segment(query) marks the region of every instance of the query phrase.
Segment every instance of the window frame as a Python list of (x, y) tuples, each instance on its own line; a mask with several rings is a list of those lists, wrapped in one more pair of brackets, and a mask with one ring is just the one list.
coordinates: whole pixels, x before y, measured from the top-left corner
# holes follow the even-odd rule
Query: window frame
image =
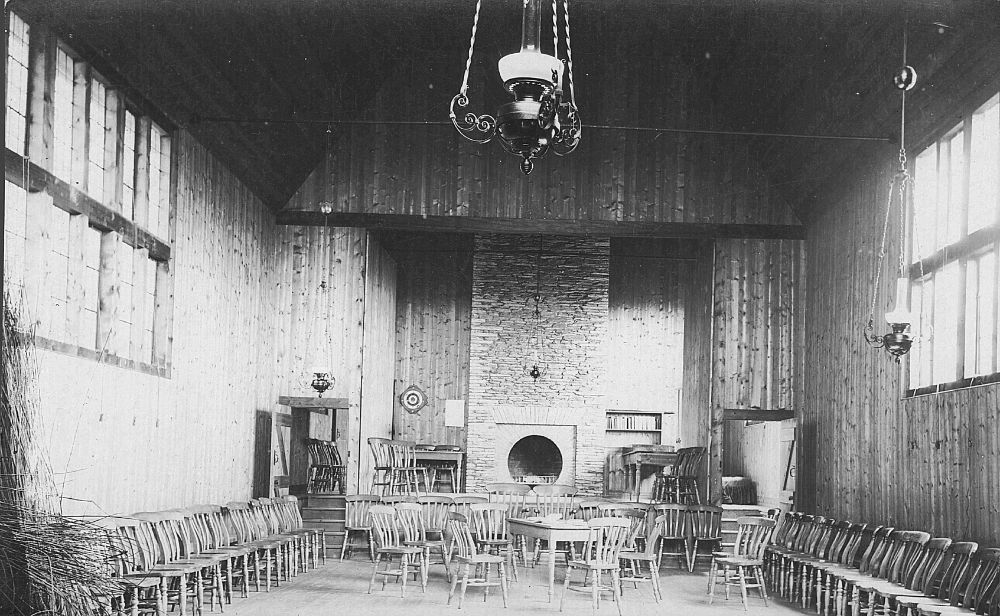
[[(119, 77), (112, 71), (99, 69), (47, 28), (36, 28), (30, 14), (16, 13), (29, 27), (27, 121), (24, 154), (5, 147), (5, 180), (26, 193), (28, 216), (24, 241), (33, 252), (33, 267), (24, 267), (22, 283), (31, 275), (33, 289), (44, 289), (49, 243), (34, 237), (51, 217), (45, 205), (69, 214), (71, 222), (70, 250), (79, 263), (72, 264), (76, 274), (94, 268), (85, 260), (85, 241), (94, 241), (92, 231), (99, 231), (101, 244), (98, 289), (98, 334), (90, 347), (84, 338), (90, 338), (81, 316), (79, 327), (66, 326), (66, 335), (57, 335), (61, 326), (53, 321), (43, 325), (42, 335), (35, 336), (35, 346), (169, 378), (171, 373), (172, 283), (172, 239), (176, 198), (177, 158), (172, 147), (162, 187), (165, 226), (159, 235), (132, 219), (132, 212), (122, 212), (122, 185), (125, 109), (135, 115), (137, 134), (140, 126), (156, 123), (173, 146), (175, 127), (144, 101), (125, 96)], [(53, 130), (55, 67), (59, 49), (73, 59), (72, 117), (83, 122), (72, 130), (71, 168), (82, 171), (65, 178), (56, 176), (48, 166), (53, 165), (52, 139), (38, 138)], [(134, 278), (144, 286), (129, 306), (117, 305), (112, 297), (103, 294), (116, 286), (118, 246), (127, 246), (133, 255), (133, 269), (141, 268), (143, 276)], [(103, 140), (92, 132), (91, 85), (96, 78), (105, 88)], [(87, 190), (91, 174), (92, 148), (99, 148), (104, 165), (101, 195)], [(152, 342), (147, 332), (121, 332), (111, 323), (138, 318), (153, 328)], [(81, 280), (77, 289), (67, 292), (69, 302), (78, 301), (82, 315), (91, 303), (90, 291)], [(42, 295), (30, 293), (30, 309), (37, 309), (39, 321), (51, 312)], [(103, 319), (105, 330), (117, 337), (116, 346), (106, 349), (100, 340)], [(149, 302), (144, 291), (154, 288), (154, 302)], [(47, 327), (55, 327), (54, 337), (43, 334)], [(150, 303), (154, 306), (152, 315), (146, 314)], [(133, 174), (141, 173), (137, 164)]]
[[(1000, 105), (1000, 93), (994, 84), (971, 101), (956, 124), (952, 121), (927, 135), (914, 149), (917, 153), (914, 162), (930, 148), (936, 148), (935, 180), (937, 191), (934, 216), (936, 222), (944, 177), (948, 182), (948, 199), (953, 192), (951, 183), (954, 178), (950, 169), (941, 171), (941, 146), (961, 132), (963, 136), (963, 168), (960, 211), (960, 238), (927, 253), (923, 258), (917, 258), (915, 240), (918, 235), (915, 224), (929, 224), (917, 218), (916, 195), (919, 175), (915, 173), (908, 193), (906, 247), (911, 304), (917, 316), (914, 289), (922, 289), (930, 280), (933, 287), (931, 298), (937, 293), (937, 274), (952, 264), (958, 264), (960, 287), (956, 300), (955, 380), (937, 383), (934, 377), (934, 330), (921, 323), (915, 344), (916, 353), (910, 353), (904, 397), (912, 397), (1000, 382), (1000, 189), (997, 194), (997, 215), (992, 223), (968, 233), (972, 166), (973, 117), (982, 109)], [(993, 323), (993, 353), (991, 361), (993, 372), (966, 377), (966, 350), (969, 282), (968, 278), (969, 262), (992, 252), (994, 256)], [(929, 366), (931, 384), (915, 385), (913, 372), (922, 370), (921, 366), (914, 367), (914, 362), (925, 363), (920, 355), (928, 347), (930, 355)], [(936, 304), (932, 299), (928, 320), (933, 323)], [(1000, 152), (996, 162), (1000, 179)], [(921, 300), (921, 312), (927, 310)]]

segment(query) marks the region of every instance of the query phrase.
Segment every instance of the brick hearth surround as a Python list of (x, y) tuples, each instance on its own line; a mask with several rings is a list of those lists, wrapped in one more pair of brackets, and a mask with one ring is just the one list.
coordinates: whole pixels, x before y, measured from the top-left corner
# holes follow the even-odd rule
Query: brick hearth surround
[[(538, 236), (481, 235), (476, 237), (473, 276), (472, 321), (469, 396), (467, 490), (481, 490), (487, 482), (509, 480), (506, 457), (500, 460), (519, 437), (533, 432), (553, 439), (563, 452), (564, 468), (560, 483), (574, 481), (582, 493), (600, 494), (603, 482), (605, 410), (604, 376), (607, 363), (608, 280), (610, 248), (608, 239), (549, 237), (543, 239), (540, 259), (541, 335), (540, 361), (544, 375), (535, 382), (527, 373), (535, 356), (531, 338), (539, 244)], [(529, 430), (529, 426), (571, 426), (572, 430), (561, 429)], [(575, 443), (576, 452), (566, 450)]]

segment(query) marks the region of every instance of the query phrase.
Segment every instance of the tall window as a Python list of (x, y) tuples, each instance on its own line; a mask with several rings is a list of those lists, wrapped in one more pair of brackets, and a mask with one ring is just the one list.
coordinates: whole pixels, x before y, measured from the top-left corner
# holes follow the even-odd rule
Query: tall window
[(1000, 280), (1000, 160), (1000, 95), (996, 95), (918, 155), (915, 162), (911, 244), (912, 264), (910, 269), (913, 310), (918, 315), (921, 340), (914, 347), (910, 364), (910, 387), (914, 389), (935, 385), (962, 386), (995, 379), (1000, 371), (997, 352), (1000, 347)]
[[(157, 272), (169, 282), (170, 247), (162, 238), (168, 237), (171, 136), (129, 101), (125, 89), (110, 88), (87, 61), (42, 28), (33, 31), (40, 49), (52, 49), (55, 53), (30, 55), (28, 45), (29, 23), (11, 13), (8, 38), (5, 142), (8, 162), (4, 208), (4, 286), (27, 313), (25, 323), (35, 323), (36, 345), (157, 373), (168, 364), (169, 333), (162, 326), (171, 307), (170, 297), (158, 297)], [(47, 137), (27, 143), (29, 121), (51, 122)], [(28, 83), (42, 86), (47, 96), (27, 97)], [(32, 178), (31, 194), (25, 191)]]
[(22, 19), (13, 13), (10, 13), (9, 26), (7, 64), (5, 142), (6, 147), (22, 155), (25, 154), (27, 103), (27, 88), (29, 73), (29, 27)]

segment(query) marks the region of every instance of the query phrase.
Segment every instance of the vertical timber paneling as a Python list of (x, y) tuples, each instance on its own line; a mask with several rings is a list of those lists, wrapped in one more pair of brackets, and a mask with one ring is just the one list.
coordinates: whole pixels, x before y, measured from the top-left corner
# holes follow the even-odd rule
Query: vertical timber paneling
[(273, 214), (186, 132), (175, 133), (176, 206), (171, 227), (173, 284), (173, 328), (169, 378), (102, 364), (96, 361), (49, 351), (37, 351), (41, 438), (46, 444), (64, 512), (124, 512), (161, 509), (250, 497), (252, 480), (255, 410), (274, 410), (275, 395), (272, 359), (275, 344), (274, 245)]
[(362, 444), (358, 438), (361, 428), (362, 404), (361, 400), (366, 278), (366, 235), (363, 229), (311, 227), (279, 227), (277, 234), (276, 284), (278, 291), (275, 368), (280, 394), (309, 396), (316, 395), (309, 385), (312, 367), (328, 367), (336, 381), (325, 396), (347, 398), (353, 442), (348, 451), (340, 453), (347, 463), (349, 490), (356, 489)]
[(445, 400), (466, 400), (468, 396), (470, 333), (471, 325), (473, 237), (469, 235), (434, 234), (408, 238), (398, 242), (394, 253), (397, 259), (396, 359), (395, 390), (396, 397), (410, 385), (418, 385), (427, 395), (429, 404), (417, 414), (403, 412), (397, 400), (393, 400), (394, 418), (393, 431), (396, 437), (421, 443), (450, 444), (466, 448), (466, 428), (445, 426)]
[[(845, 172), (842, 191), (828, 196), (821, 215), (809, 224), (806, 338), (811, 351), (804, 365), (805, 386), (799, 466), (800, 508), (831, 516), (927, 531), (933, 535), (979, 541), (983, 545), (1000, 545), (1000, 385), (994, 384), (911, 398), (902, 397), (908, 357), (899, 366), (883, 351), (866, 347), (860, 334), (868, 318), (886, 196), (897, 153), (888, 147)], [(889, 308), (898, 250), (898, 216), (892, 216), (888, 233), (889, 243), (876, 304), (876, 320)]]
[(656, 411), (671, 413), (663, 417), (665, 428), (662, 444), (674, 444), (678, 436), (676, 427), (683, 376), (686, 292), (695, 265), (690, 255), (693, 241), (646, 239), (613, 239), (611, 245), (608, 330), (609, 352), (607, 383), (607, 408)]
[(367, 442), (368, 437), (391, 437), (393, 425), (393, 375), (396, 363), (395, 343), (396, 299), (397, 268), (394, 260), (378, 241), (369, 234), (367, 244), (367, 255), (365, 272), (364, 317), (363, 331), (361, 409), (359, 431), (358, 489), (366, 491), (371, 482), (374, 464)]
[(761, 502), (774, 503), (778, 500), (786, 461), (781, 459), (781, 423), (769, 422), (748, 426), (736, 421), (720, 422), (723, 408), (795, 409), (797, 403), (796, 372), (798, 329), (796, 317), (802, 285), (803, 244), (796, 240), (716, 240), (715, 248), (711, 401), (713, 412), (712, 467), (713, 495), (717, 494), (716, 476), (737, 475), (750, 477), (756, 484)]
[(680, 419), (680, 445), (685, 447), (698, 446), (709, 447), (711, 420), (711, 361), (713, 349), (712, 337), (714, 242), (709, 239), (697, 242), (691, 253), (695, 259), (688, 282), (685, 301), (682, 405)]
[[(335, 147), (317, 166), (286, 205), (288, 210), (317, 210), (320, 202), (332, 203), (333, 212), (383, 214), (591, 221), (798, 224), (797, 216), (773, 194), (746, 137), (590, 130), (572, 155), (562, 158), (551, 156), (537, 162), (534, 172), (526, 177), (519, 170), (519, 160), (495, 144), (470, 144), (449, 125), (425, 126), (346, 126), (338, 128)], [(651, 79), (630, 75), (618, 63), (591, 62), (577, 85), (589, 94), (584, 118), (605, 118), (612, 124), (643, 126), (711, 126), (724, 124), (703, 81), (695, 78), (697, 68), (664, 46), (642, 44), (638, 53), (655, 55), (671, 79)], [(400, 58), (398, 67), (375, 95), (371, 111), (376, 117), (392, 117), (399, 108), (445, 111), (452, 94), (449, 88), (427, 87), (428, 74), (450, 75), (455, 67), (442, 55), (439, 63), (422, 58)], [(491, 86), (486, 81), (492, 70), (475, 69), (470, 89), (478, 97), (470, 104), (476, 109), (486, 104), (480, 95)], [(641, 41), (663, 36), (651, 28), (644, 35), (631, 31), (622, 40)], [(655, 117), (650, 117), (651, 106), (628, 104), (639, 99), (656, 100)]]

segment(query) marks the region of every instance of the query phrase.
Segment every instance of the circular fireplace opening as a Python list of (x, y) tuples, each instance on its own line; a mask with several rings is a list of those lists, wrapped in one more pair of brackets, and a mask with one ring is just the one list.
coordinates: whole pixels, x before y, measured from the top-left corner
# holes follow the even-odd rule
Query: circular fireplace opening
[(520, 439), (511, 448), (507, 461), (509, 473), (514, 481), (534, 484), (555, 483), (561, 473), (563, 465), (562, 455), (557, 445), (550, 439), (540, 435), (531, 435)]

